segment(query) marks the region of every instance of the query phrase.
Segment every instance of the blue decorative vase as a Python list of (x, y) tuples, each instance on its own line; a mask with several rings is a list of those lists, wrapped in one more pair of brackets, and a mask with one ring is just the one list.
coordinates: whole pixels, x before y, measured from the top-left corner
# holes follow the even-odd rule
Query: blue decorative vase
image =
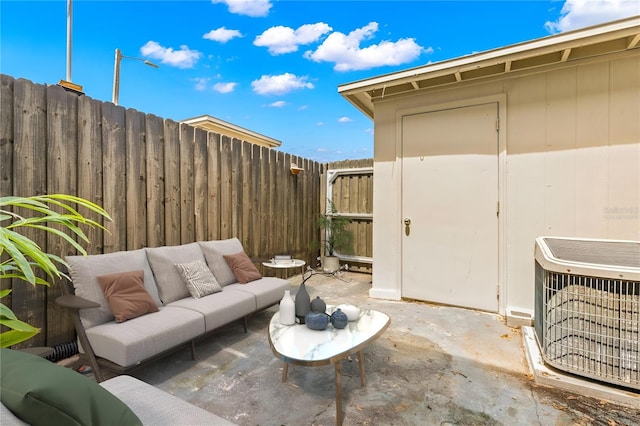
[(306, 289), (305, 283), (302, 282), (295, 296), (295, 315), (297, 319), (300, 324), (305, 324), (305, 316), (310, 310), (310, 298), (309, 294)]
[(330, 317), (330, 321), (334, 328), (339, 329), (343, 329), (347, 326), (348, 322), (348, 318), (346, 314), (339, 308), (337, 310), (332, 313)]
[(325, 330), (329, 323), (329, 315), (323, 312), (315, 312), (311, 311), (306, 314), (305, 319), (306, 326), (310, 329), (315, 330)]

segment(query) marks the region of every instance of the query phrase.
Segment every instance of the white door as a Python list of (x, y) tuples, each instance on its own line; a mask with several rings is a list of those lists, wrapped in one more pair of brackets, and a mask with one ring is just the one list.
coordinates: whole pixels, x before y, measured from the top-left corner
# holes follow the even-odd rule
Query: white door
[(410, 221), (409, 225), (403, 224), (402, 263), (402, 297), (498, 312), (498, 216), (497, 212), (498, 194), (498, 103), (490, 103), (411, 115), (402, 117), (402, 213), (404, 221)]

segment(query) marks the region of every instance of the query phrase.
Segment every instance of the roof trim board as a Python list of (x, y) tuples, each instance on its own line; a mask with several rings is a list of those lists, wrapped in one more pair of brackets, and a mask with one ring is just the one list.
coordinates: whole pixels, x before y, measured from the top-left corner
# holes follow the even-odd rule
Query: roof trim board
[(374, 117), (374, 102), (387, 96), (411, 93), (422, 90), (502, 75), (521, 70), (533, 70), (552, 65), (633, 49), (640, 48), (640, 15), (634, 17), (569, 32), (554, 35), (493, 50), (465, 56), (393, 73), (341, 85), (338, 88), (338, 92), (357, 108), (370, 118)]

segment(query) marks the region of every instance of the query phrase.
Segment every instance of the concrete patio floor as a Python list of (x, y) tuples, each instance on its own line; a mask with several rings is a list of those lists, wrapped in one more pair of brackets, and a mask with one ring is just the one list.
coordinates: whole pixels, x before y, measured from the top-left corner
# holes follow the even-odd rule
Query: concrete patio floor
[[(307, 281), (307, 288), (312, 298), (319, 295), (328, 304), (347, 303), (384, 312), (391, 317), (391, 324), (381, 337), (365, 349), (366, 387), (361, 388), (357, 361), (342, 361), (344, 425), (627, 425), (640, 424), (640, 411), (636, 408), (536, 384), (527, 363), (520, 329), (508, 328), (501, 316), (476, 311), (417, 302), (380, 300), (367, 297), (372, 282), (370, 274), (346, 273), (340, 279), (318, 274)], [(282, 364), (272, 353), (267, 338), (269, 319), (278, 310), (275, 306), (248, 319), (249, 332), (245, 335), (240, 324), (235, 323), (196, 344), (197, 361), (192, 361), (187, 348), (136, 371), (133, 376), (241, 425), (335, 425), (335, 399), (334, 370), (332, 366), (310, 367), (290, 366), (287, 383), (281, 382)], [(290, 279), (295, 295), (302, 278), (298, 275)]]

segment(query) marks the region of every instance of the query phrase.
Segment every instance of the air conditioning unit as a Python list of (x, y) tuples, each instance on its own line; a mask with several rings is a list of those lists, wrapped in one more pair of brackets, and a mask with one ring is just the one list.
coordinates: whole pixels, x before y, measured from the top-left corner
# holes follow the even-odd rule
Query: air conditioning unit
[(536, 240), (535, 251), (535, 332), (543, 359), (547, 364), (560, 370), (611, 384), (640, 390), (640, 242), (632, 241), (594, 240), (553, 237), (541, 237)]

